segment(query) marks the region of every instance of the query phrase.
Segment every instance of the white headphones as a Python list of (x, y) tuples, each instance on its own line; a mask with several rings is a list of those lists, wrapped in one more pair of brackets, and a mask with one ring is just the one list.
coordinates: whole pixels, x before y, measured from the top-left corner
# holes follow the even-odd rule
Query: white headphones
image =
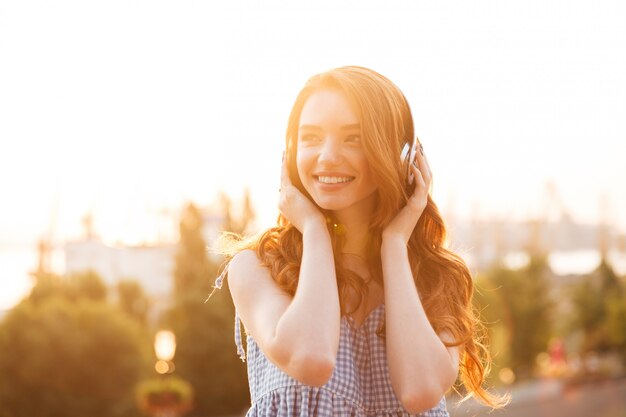
[(413, 139), (412, 143), (410, 144), (407, 142), (404, 146), (401, 153), (400, 160), (403, 165), (403, 169), (405, 172), (405, 176), (407, 184), (412, 184), (414, 180), (414, 176), (412, 171), (410, 165), (415, 159), (417, 151), (417, 140)]

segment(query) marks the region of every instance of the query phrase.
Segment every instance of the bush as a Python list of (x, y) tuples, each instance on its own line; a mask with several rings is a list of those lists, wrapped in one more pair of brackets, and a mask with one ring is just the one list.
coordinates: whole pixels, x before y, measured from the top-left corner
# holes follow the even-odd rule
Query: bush
[(133, 389), (145, 371), (151, 368), (147, 361), (150, 343), (136, 323), (117, 309), (102, 302), (96, 302), (85, 299), (73, 301), (60, 297), (52, 297), (34, 302), (26, 300), (11, 311), (0, 325), (0, 417), (60, 416), (95, 417), (126, 416), (134, 413)]
[(193, 388), (189, 383), (180, 378), (173, 376), (167, 376), (165, 377), (153, 378), (142, 381), (138, 386), (136, 390), (136, 397), (139, 408), (146, 414), (155, 416), (164, 415), (182, 415), (191, 409), (193, 405)]

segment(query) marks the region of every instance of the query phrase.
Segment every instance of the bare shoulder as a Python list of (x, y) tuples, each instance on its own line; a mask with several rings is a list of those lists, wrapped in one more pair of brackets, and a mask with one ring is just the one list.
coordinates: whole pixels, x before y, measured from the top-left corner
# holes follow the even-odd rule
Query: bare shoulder
[(255, 305), (259, 304), (263, 301), (267, 302), (273, 299), (288, 297), (286, 293), (282, 291), (271, 275), (269, 269), (262, 265), (256, 253), (252, 250), (243, 250), (233, 257), (228, 268), (228, 278), (230, 291), (232, 295), (235, 306), (240, 309), (247, 310), (251, 309), (256, 310)]
[(230, 263), (228, 272), (229, 288), (235, 305), (247, 329), (258, 332), (260, 326), (264, 326), (261, 321), (271, 321), (277, 319), (276, 315), (280, 315), (290, 302), (291, 297), (281, 289), (271, 276), (269, 269), (262, 265), (256, 253), (251, 250), (244, 250), (233, 257)]
[(230, 262), (229, 267), (229, 280), (231, 281), (235, 280), (237, 281), (249, 279), (251, 274), (259, 273), (266, 269), (262, 265), (255, 251), (248, 249), (236, 254)]
[(241, 296), (243, 296), (247, 293), (255, 293), (256, 287), (260, 286), (267, 285), (268, 281), (272, 281), (269, 270), (262, 265), (256, 253), (252, 250), (245, 250), (236, 254), (230, 262), (229, 266), (228, 275), (229, 287), (235, 301)]

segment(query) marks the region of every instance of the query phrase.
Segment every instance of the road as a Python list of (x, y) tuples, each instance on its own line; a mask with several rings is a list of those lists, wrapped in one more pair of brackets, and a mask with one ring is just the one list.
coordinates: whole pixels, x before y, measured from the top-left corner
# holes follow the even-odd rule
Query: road
[(447, 404), (451, 417), (611, 417), (626, 417), (626, 379), (621, 379), (607, 380), (587, 383), (574, 386), (565, 386), (557, 381), (541, 381), (514, 388), (511, 393), (512, 397), (511, 403), (504, 409), (491, 412), (486, 408), (478, 406), (471, 400), (466, 404), (456, 407), (452, 400)]

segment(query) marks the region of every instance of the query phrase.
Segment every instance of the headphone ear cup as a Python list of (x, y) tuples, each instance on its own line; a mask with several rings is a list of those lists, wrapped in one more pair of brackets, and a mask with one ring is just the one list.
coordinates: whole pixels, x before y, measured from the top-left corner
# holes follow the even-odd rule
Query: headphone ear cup
[(409, 185), (413, 184), (414, 176), (410, 164), (415, 160), (417, 149), (417, 141), (413, 141), (410, 145), (407, 141), (403, 147), (400, 158), (401, 160), (404, 177), (405, 184)]
[(403, 176), (402, 180), (404, 184), (409, 184), (409, 164), (410, 152), (411, 148), (408, 142), (403, 146), (400, 157), (401, 164)]

